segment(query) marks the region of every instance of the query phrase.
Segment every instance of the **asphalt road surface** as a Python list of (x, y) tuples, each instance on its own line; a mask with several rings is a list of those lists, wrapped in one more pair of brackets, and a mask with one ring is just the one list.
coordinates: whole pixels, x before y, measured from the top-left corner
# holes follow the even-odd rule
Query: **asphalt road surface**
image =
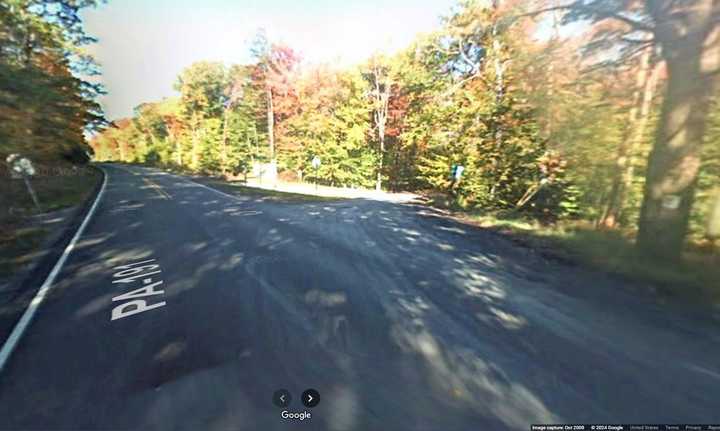
[[(644, 423), (720, 422), (720, 330), (714, 321), (638, 298), (616, 280), (546, 260), (495, 235), (448, 220), (419, 207), (362, 200), (327, 202), (276, 202), (254, 197), (229, 197), (178, 176), (150, 169), (107, 165), (108, 183), (101, 203), (52, 290), (0, 376), (0, 429), (28, 429), (429, 430), (528, 430), (531, 423), (583, 422)], [(294, 397), (286, 411), (311, 413), (310, 420), (283, 419), (271, 396), (282, 387)], [(307, 409), (300, 401), (302, 391), (314, 387), (322, 397), (319, 406)]]

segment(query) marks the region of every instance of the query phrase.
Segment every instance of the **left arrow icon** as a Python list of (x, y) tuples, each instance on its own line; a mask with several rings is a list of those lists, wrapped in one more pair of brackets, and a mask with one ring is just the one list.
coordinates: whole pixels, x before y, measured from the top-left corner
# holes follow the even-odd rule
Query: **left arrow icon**
[(284, 408), (288, 406), (291, 402), (292, 398), (288, 390), (284, 389), (280, 389), (275, 391), (273, 395), (273, 402), (277, 407)]

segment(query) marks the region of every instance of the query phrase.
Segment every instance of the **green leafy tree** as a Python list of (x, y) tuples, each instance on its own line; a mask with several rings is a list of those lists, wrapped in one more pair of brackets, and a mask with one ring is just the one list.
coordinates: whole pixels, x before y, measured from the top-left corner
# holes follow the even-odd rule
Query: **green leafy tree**
[[(285, 158), (284, 164), (296, 172), (301, 173), (308, 179), (331, 185), (342, 186), (370, 186), (375, 168), (375, 156), (372, 149), (367, 143), (370, 126), (369, 120), (370, 108), (365, 97), (367, 85), (360, 74), (356, 72), (336, 72), (323, 68), (316, 68), (303, 77), (298, 85), (300, 105), (298, 114), (287, 119), (287, 136), (295, 144), (295, 151)], [(317, 171), (312, 168), (310, 162), (316, 155), (323, 162)]]
[(105, 124), (101, 109), (94, 99), (103, 92), (101, 87), (79, 78), (80, 75), (92, 75), (98, 73), (92, 59), (81, 51), (81, 46), (92, 41), (84, 32), (79, 15), (80, 9), (95, 5), (96, 1), (45, 1), (11, 0), (0, 5), (0, 76), (0, 139), (3, 143), (0, 152), (6, 155), (13, 152), (20, 152), (36, 160), (57, 160), (64, 159), (71, 162), (86, 162), (92, 150), (85, 143), (83, 131), (97, 129)]
[(654, 44), (659, 48), (667, 69), (667, 80), (655, 138), (648, 159), (641, 212), (639, 220), (637, 246), (645, 254), (668, 260), (676, 260), (681, 256), (696, 195), (698, 180), (701, 174), (703, 146), (710, 114), (711, 101), (718, 89), (720, 62), (719, 20), (720, 4), (712, 0), (693, 0), (685, 2), (662, 0), (652, 2), (584, 0), (578, 0), (562, 7), (569, 8), (568, 19), (590, 20), (595, 22), (614, 21), (622, 24), (622, 28), (604, 34), (598, 43), (624, 50), (636, 49), (637, 45)]
[(206, 145), (201, 142), (202, 136), (212, 135), (211, 131), (207, 133), (202, 130), (203, 126), (214, 124), (205, 122), (210, 119), (218, 119), (222, 116), (224, 104), (227, 98), (226, 91), (228, 84), (228, 74), (222, 63), (210, 62), (196, 62), (181, 72), (175, 85), (175, 89), (181, 93), (181, 113), (190, 131), (190, 159), (188, 166), (193, 170), (199, 169), (203, 166), (208, 166), (209, 161), (200, 160), (202, 155), (210, 155), (208, 151), (201, 152), (200, 147)]

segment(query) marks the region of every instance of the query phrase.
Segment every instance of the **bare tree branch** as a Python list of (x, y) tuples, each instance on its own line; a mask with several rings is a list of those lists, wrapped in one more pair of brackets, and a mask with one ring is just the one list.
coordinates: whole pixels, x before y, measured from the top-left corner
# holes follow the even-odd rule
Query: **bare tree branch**
[(614, 11), (610, 10), (583, 4), (579, 0), (574, 2), (546, 8), (539, 9), (518, 15), (518, 17), (535, 17), (549, 12), (558, 11), (566, 11), (575, 10), (584, 12), (593, 15), (597, 19), (614, 19), (626, 23), (634, 29), (650, 32), (654, 32), (654, 27), (645, 23), (622, 14), (618, 11)]

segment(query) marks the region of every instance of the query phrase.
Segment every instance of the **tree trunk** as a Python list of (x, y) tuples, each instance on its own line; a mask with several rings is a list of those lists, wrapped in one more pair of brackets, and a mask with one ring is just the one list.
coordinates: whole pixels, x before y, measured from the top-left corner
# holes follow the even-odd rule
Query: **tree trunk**
[(378, 168), (376, 184), (376, 190), (381, 192), (382, 182), (382, 171), (383, 167), (384, 147), (384, 132), (379, 132), (380, 148), (380, 152), (378, 164)]
[(182, 154), (182, 148), (181, 143), (179, 140), (175, 140), (175, 142), (177, 153), (177, 161), (178, 167), (182, 167), (182, 161), (183, 163)]
[(616, 171), (613, 180), (606, 209), (599, 224), (606, 228), (615, 228), (619, 222), (624, 208), (627, 192), (631, 188), (634, 171), (634, 162), (633, 157), (642, 140), (647, 127), (655, 89), (659, 75), (661, 63), (656, 63), (650, 73), (652, 48), (648, 48), (642, 55), (640, 61), (640, 66), (638, 70), (635, 91), (633, 95), (633, 104), (630, 110), (626, 134), (618, 149), (616, 161)]
[[(495, 75), (495, 110), (492, 123), (494, 128), (493, 139), (496, 154), (500, 152), (503, 145), (504, 137), (501, 114), (506, 91), (504, 75), (505, 67), (501, 54), (502, 50), (502, 43), (500, 39), (499, 24), (499, 18), (495, 15), (492, 30), (492, 43), (494, 58), (493, 62)], [(491, 199), (494, 199), (501, 175), (499, 173), (502, 169), (499, 162), (500, 157), (493, 158), (491, 175), (492, 181), (489, 193)], [(493, 0), (492, 6), (496, 14), (500, 7), (500, 0)]]
[(177, 159), (177, 163), (178, 167), (182, 167), (182, 151), (180, 143), (172, 128), (170, 127), (166, 124), (166, 130), (170, 139), (170, 141), (174, 143), (176, 152)]
[(123, 162), (125, 161), (125, 153), (123, 143), (119, 141), (116, 141), (117, 146), (120, 157), (120, 161)]
[[(556, 93), (556, 87), (558, 87), (558, 81), (555, 69), (555, 65), (556, 61), (551, 57), (548, 66), (547, 72), (548, 80), (548, 87), (547, 100), (548, 104), (547, 111), (547, 122), (545, 134), (548, 139), (553, 139), (556, 122), (556, 105), (555, 101)], [(552, 35), (547, 49), (556, 50), (560, 44), (560, 24), (561, 20), (558, 9), (552, 12)], [(552, 0), (551, 7), (558, 8), (558, 0)]]
[(668, 82), (656, 139), (649, 157), (637, 243), (638, 248), (645, 253), (666, 260), (678, 260), (681, 255), (688, 226), (701, 164), (701, 152), (711, 100), (714, 94), (720, 57), (718, 50), (720, 44), (718, 26), (715, 18), (720, 12), (720, 3), (713, 0), (697, 0), (689, 4), (683, 4), (683, 13), (679, 14), (673, 6), (672, 0), (663, 0), (648, 6), (657, 24), (655, 36), (661, 45), (668, 69)]
[(379, 157), (377, 170), (376, 189), (379, 192), (382, 188), (382, 178), (383, 162), (385, 151), (385, 132), (388, 114), (390, 94), (392, 86), (388, 78), (387, 71), (382, 70), (380, 66), (375, 66), (373, 72), (375, 88), (373, 94), (375, 107), (374, 112), (374, 118), (378, 133), (379, 147)]
[[(495, 96), (496, 110), (500, 109), (503, 103), (505, 94), (504, 71), (504, 66), (500, 55), (502, 47), (497, 31), (497, 22), (493, 27), (493, 50), (495, 53), (494, 65), (495, 73)], [(496, 111), (495, 126), (495, 133), (494, 135), (496, 150), (501, 148), (503, 140), (502, 120), (497, 117), (497, 113)]]
[(275, 156), (274, 128), (274, 118), (272, 90), (271, 91), (270, 86), (266, 87), (267, 107), (267, 120), (268, 136), (269, 146), (270, 160), (274, 160)]
[(191, 146), (190, 163), (190, 167), (192, 170), (196, 170), (199, 164), (198, 149), (199, 145), (198, 140), (198, 124), (199, 122), (196, 114), (193, 114), (191, 121)]
[(198, 149), (198, 134), (197, 129), (193, 126), (192, 134), (192, 138), (191, 161), (191, 169), (196, 170), (199, 164)]
[(711, 239), (716, 240), (720, 239), (720, 188), (715, 190), (714, 197), (712, 201), (711, 207), (708, 220), (706, 236)]
[(221, 172), (224, 177), (227, 171), (227, 136), (229, 112), (229, 108), (224, 109), (223, 134), (222, 138), (221, 155)]

